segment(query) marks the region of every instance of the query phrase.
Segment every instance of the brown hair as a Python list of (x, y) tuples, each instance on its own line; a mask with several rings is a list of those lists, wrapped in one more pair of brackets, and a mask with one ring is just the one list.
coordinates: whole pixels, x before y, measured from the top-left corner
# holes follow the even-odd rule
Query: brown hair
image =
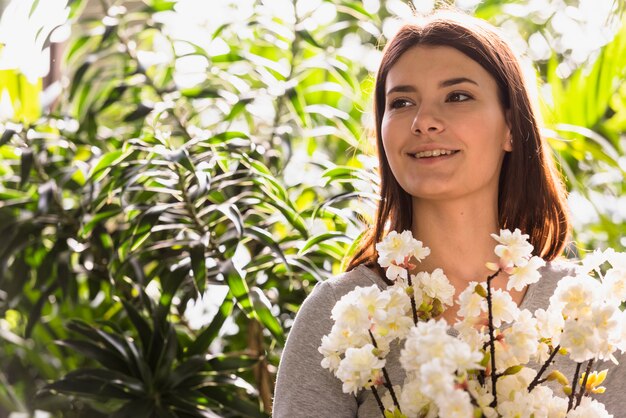
[(363, 263), (371, 268), (377, 268), (377, 253), (374, 245), (381, 240), (388, 231), (394, 230), (400, 232), (411, 228), (413, 215), (410, 195), (403, 190), (393, 175), (383, 148), (381, 133), (382, 120), (385, 109), (385, 85), (388, 72), (404, 52), (417, 45), (444, 46), (455, 48), (482, 66), (496, 80), (502, 107), (508, 111), (513, 150), (505, 154), (499, 178), (498, 203), (499, 228), (518, 229), (529, 235), (535, 254), (549, 260), (556, 258), (562, 251), (568, 234), (569, 224), (565, 201), (566, 192), (548, 146), (541, 136), (519, 63), (510, 47), (490, 24), (474, 17), (446, 11), (433, 14), (423, 23), (405, 24), (386, 46), (376, 79), (374, 102), (376, 145), (379, 160), (380, 184), (380, 197), (374, 226), (364, 235), (346, 269), (350, 270)]

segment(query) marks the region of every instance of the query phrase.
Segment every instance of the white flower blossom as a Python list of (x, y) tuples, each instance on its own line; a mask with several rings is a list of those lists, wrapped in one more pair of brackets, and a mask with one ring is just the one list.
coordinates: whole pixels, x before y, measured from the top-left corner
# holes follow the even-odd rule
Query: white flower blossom
[[(458, 315), (465, 318), (478, 317), (483, 310), (483, 306), (484, 298), (476, 293), (475, 289), (478, 284), (479, 283), (471, 281), (468, 285), (458, 296), (458, 300), (459, 308)], [(485, 290), (485, 285), (482, 283), (480, 284)]]
[(567, 350), (571, 359), (576, 362), (582, 362), (594, 358), (599, 348), (599, 342), (596, 331), (594, 328), (593, 322), (568, 318), (565, 322), (564, 330), (561, 339), (561, 346)]
[(581, 274), (588, 274), (593, 271), (600, 271), (600, 267), (607, 259), (607, 255), (603, 250), (596, 249), (591, 253), (586, 255), (583, 259), (581, 263), (578, 267), (578, 272)]
[(617, 269), (622, 271), (626, 271), (626, 252), (617, 252), (612, 249), (608, 249), (604, 252), (609, 263), (611, 264), (612, 268)]
[(454, 390), (444, 396), (446, 397), (442, 402), (438, 403), (441, 418), (463, 418), (472, 417), (474, 412), (474, 408), (468, 393), (461, 390)]
[(589, 397), (583, 397), (580, 405), (574, 409), (569, 412), (566, 416), (568, 418), (606, 418), (613, 417), (606, 410), (603, 404), (602, 404), (596, 400)]
[(419, 381), (415, 379), (406, 379), (400, 391), (396, 391), (399, 395), (399, 401), (402, 411), (405, 415), (410, 417), (415, 416), (420, 416), (425, 413), (424, 418), (433, 418), (438, 417), (438, 409), (431, 399), (424, 395), (421, 391), (421, 386)]
[(374, 353), (374, 346), (371, 344), (367, 344), (360, 348), (347, 348), (345, 356), (341, 361), (337, 370), (336, 375), (343, 383), (342, 389), (344, 393), (349, 393), (356, 394), (358, 390), (376, 381), (380, 378), (382, 369), (385, 365), (385, 360), (377, 357)]
[[(492, 301), (493, 324), (496, 328), (500, 327), (502, 323), (510, 323), (516, 320), (520, 312), (518, 307), (509, 293), (498, 289), (496, 289), (491, 291)], [(483, 310), (487, 312), (487, 301), (483, 299)]]
[(560, 280), (554, 293), (550, 299), (550, 305), (559, 310), (567, 317), (578, 317), (587, 313), (591, 307), (591, 301), (598, 298), (601, 291), (601, 285), (599, 281), (589, 276), (583, 275), (578, 275), (574, 276), (566, 276)]
[(534, 314), (537, 322), (537, 327), (540, 338), (550, 339), (555, 346), (559, 344), (560, 340), (560, 336), (562, 332), (564, 324), (564, 319), (562, 313), (557, 309), (551, 307), (547, 310), (541, 309), (537, 309)]
[(378, 348), (386, 351), (392, 341), (398, 338), (405, 338), (409, 331), (413, 325), (413, 320), (409, 313), (411, 309), (410, 299), (406, 292), (406, 287), (397, 284), (385, 290), (387, 303), (384, 308), (386, 315), (381, 319), (374, 319), (372, 325), (371, 330), (378, 344)]
[(480, 318), (476, 317), (468, 317), (456, 322), (453, 327), (458, 331), (460, 339), (465, 342), (471, 347), (473, 351), (477, 351), (481, 349), (485, 343), (489, 342), (489, 337), (487, 333), (487, 327), (483, 325), (479, 325)]
[(483, 357), (480, 351), (473, 350), (471, 346), (462, 340), (453, 337), (444, 347), (444, 360), (451, 365), (451, 368), (461, 371), (483, 369), (483, 367), (479, 364)]
[(482, 386), (478, 381), (474, 380), (468, 380), (468, 391), (476, 401), (483, 415), (487, 418), (495, 418), (498, 416), (496, 411), (491, 405), (493, 399), (493, 395), (490, 391), (490, 386)]
[(521, 364), (527, 364), (530, 360), (530, 358), (536, 355), (538, 347), (538, 333), (536, 320), (530, 311), (525, 309), (520, 312), (515, 323), (503, 332), (507, 344), (512, 355), (516, 357)]
[(511, 268), (509, 267), (524, 265), (531, 255), (533, 247), (528, 241), (529, 236), (526, 234), (522, 234), (519, 229), (515, 229), (514, 233), (508, 230), (501, 230), (500, 235), (492, 234), (490, 235), (499, 243), (495, 248), (494, 252), (500, 259), (500, 265), (504, 268)]
[(383, 292), (375, 285), (367, 287), (359, 287), (350, 292), (345, 295), (336, 303), (331, 312), (331, 317), (340, 327), (355, 330), (369, 330), (372, 319), (384, 319), (387, 314), (385, 309), (388, 302), (389, 296), (388, 292)]
[(626, 269), (611, 268), (605, 274), (602, 281), (602, 292), (605, 299), (618, 304), (626, 300)]
[(393, 264), (406, 267), (405, 265), (409, 258), (414, 257), (420, 261), (430, 254), (430, 249), (423, 246), (422, 242), (413, 238), (411, 231), (406, 230), (399, 234), (395, 231), (391, 231), (381, 242), (376, 244), (376, 249), (379, 255), (378, 262), (381, 267), (385, 268)]
[(531, 411), (532, 400), (526, 390), (520, 390), (522, 391), (513, 392), (510, 399), (503, 399), (498, 401), (497, 410), (503, 418), (531, 418), (532, 409)]
[(421, 390), (425, 395), (434, 400), (440, 409), (442, 405), (448, 398), (455, 389), (455, 380), (453, 372), (447, 369), (443, 363), (441, 358), (436, 358), (421, 365), (417, 376), (420, 383)]
[(542, 258), (533, 255), (526, 263), (514, 268), (513, 269), (507, 284), (507, 290), (516, 289), (514, 290), (520, 291), (527, 285), (538, 282), (541, 276), (538, 270), (546, 264)]
[(447, 277), (444, 273), (442, 269), (438, 268), (431, 273), (421, 272), (416, 275), (416, 281), (418, 281), (424, 293), (431, 298), (440, 300), (445, 305), (452, 306), (455, 289), (450, 283)]
[[(499, 378), (497, 384), (497, 394), (499, 402), (506, 400), (513, 401), (515, 398), (515, 393), (522, 392), (526, 392), (529, 385), (533, 380), (538, 372), (528, 367), (523, 367), (520, 371), (512, 375), (504, 375)], [(501, 412), (500, 408), (497, 409)]]
[(386, 269), (385, 274), (388, 279), (395, 282), (399, 279), (406, 280), (408, 276), (408, 272), (406, 268), (402, 266), (400, 266), (393, 264), (389, 264)]
[(420, 322), (414, 327), (410, 331), (400, 355), (400, 362), (403, 368), (408, 372), (419, 370), (422, 365), (434, 359), (438, 359), (443, 357), (445, 345), (454, 338), (447, 334), (447, 325), (444, 320), (436, 321), (432, 319), (426, 322)]

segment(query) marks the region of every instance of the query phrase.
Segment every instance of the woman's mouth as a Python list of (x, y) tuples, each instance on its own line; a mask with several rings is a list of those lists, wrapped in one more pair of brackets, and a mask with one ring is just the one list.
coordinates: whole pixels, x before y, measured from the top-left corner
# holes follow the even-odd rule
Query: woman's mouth
[(457, 150), (456, 150), (434, 149), (436, 150), (430, 150), (418, 152), (414, 154), (411, 154), (413, 158), (419, 159), (436, 157), (452, 155), (458, 152), (458, 150)]

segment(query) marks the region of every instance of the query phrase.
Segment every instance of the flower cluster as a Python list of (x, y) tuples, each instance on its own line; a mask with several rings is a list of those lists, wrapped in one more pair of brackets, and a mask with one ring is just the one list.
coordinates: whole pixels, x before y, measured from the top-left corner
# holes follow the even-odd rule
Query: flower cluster
[[(332, 310), (333, 328), (322, 340), (323, 367), (333, 372), (343, 383), (343, 392), (356, 394), (360, 389), (371, 389), (384, 416), (393, 417), (575, 417), (610, 417), (602, 404), (588, 395), (604, 393), (602, 384), (608, 372), (591, 371), (594, 360), (615, 360), (615, 350), (626, 351), (626, 314), (619, 307), (626, 298), (626, 255), (612, 250), (593, 253), (575, 273), (560, 280), (547, 308), (533, 312), (517, 307), (508, 290), (521, 290), (540, 279), (544, 260), (532, 255), (533, 248), (526, 235), (517, 230), (495, 234), (497, 262), (486, 265), (494, 272), (483, 282), (472, 282), (457, 296), (458, 320), (452, 328), (445, 320), (436, 318), (453, 302), (455, 291), (442, 270), (414, 273), (420, 261), (431, 251), (412, 237), (410, 231), (392, 232), (377, 246), (380, 264), (393, 284), (383, 291), (375, 286), (355, 289), (341, 298)], [(400, 362), (406, 377), (400, 386), (391, 381), (386, 370), (387, 356), (393, 343), (400, 344)], [(570, 359), (576, 367), (574, 377), (550, 367), (558, 356)], [(495, 289), (491, 281), (506, 274), (506, 290)], [(607, 262), (611, 265), (603, 275), (603, 267)]]

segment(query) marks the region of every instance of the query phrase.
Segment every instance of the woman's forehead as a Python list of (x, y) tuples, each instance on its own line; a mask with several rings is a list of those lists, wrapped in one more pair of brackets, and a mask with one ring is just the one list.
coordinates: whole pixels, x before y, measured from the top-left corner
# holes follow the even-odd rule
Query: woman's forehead
[(422, 85), (432, 87), (444, 87), (454, 84), (462, 79), (471, 83), (478, 85), (495, 83), (494, 78), (478, 63), (463, 53), (452, 47), (446, 46), (430, 46), (419, 45), (410, 48), (401, 55), (395, 63), (391, 66), (386, 78), (386, 91), (400, 85)]

